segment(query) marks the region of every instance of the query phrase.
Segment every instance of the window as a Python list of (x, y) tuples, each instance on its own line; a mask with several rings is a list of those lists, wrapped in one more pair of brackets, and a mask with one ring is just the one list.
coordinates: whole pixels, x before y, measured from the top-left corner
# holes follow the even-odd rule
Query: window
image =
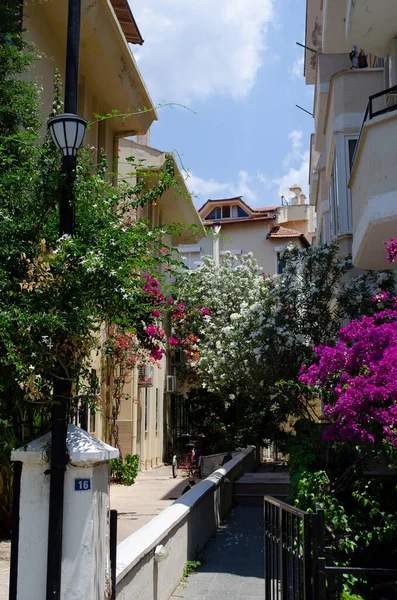
[(349, 168), (349, 175), (350, 177), (350, 173), (354, 155), (358, 139), (356, 138), (347, 138), (348, 148)]
[(156, 388), (156, 404), (155, 423), (155, 428), (156, 434), (158, 431), (158, 422), (159, 404), (159, 390), (160, 389)]
[(239, 206), (238, 205), (234, 205), (232, 208), (232, 218), (242, 218), (247, 217), (249, 216), (247, 212)]
[(329, 191), (329, 198), (331, 214), (331, 233), (333, 238), (339, 236), (339, 213), (338, 208), (337, 187), (335, 183), (335, 177), (334, 172), (331, 177)]
[(207, 215), (206, 220), (212, 220), (221, 219), (222, 217), (222, 208), (220, 207), (218, 207), (214, 209)]
[(227, 206), (217, 207), (212, 210), (205, 218), (205, 220), (213, 220), (233, 218), (243, 218), (249, 216), (247, 212), (238, 205), (231, 206)]
[(222, 209), (222, 218), (230, 218), (231, 211), (231, 207), (229, 206), (224, 206)]
[(148, 408), (149, 396), (149, 392), (148, 388), (145, 388), (145, 392), (144, 409), (144, 431), (147, 432), (148, 430)]
[(332, 237), (336, 237), (352, 233), (352, 218), (351, 193), (348, 186), (351, 170), (351, 164), (354, 154), (357, 141), (357, 136), (347, 135), (339, 132), (336, 136), (336, 142), (333, 173), (330, 182), (329, 195), (331, 226), (331, 233)]
[(280, 251), (276, 253), (277, 267), (277, 274), (282, 274), (284, 271), (286, 264), (284, 260), (281, 257), (282, 252)]

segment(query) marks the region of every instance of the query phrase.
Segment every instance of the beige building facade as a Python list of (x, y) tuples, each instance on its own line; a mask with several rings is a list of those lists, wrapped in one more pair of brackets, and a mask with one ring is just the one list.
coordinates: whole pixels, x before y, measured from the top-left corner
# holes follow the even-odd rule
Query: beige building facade
[[(395, 135), (397, 131), (397, 9), (394, 1), (307, 0), (305, 67), (306, 84), (315, 86), (314, 105), (314, 132), (311, 142), (310, 183), (310, 202), (317, 210), (317, 229), (316, 244), (337, 240), (343, 253), (352, 252), (354, 265), (366, 269), (390, 268), (382, 242), (397, 234), (397, 183)], [(360, 63), (355, 59), (360, 53), (367, 58)]]
[(182, 244), (178, 248), (184, 258), (187, 265), (191, 268), (204, 256), (212, 256), (218, 265), (224, 253), (229, 252), (237, 256), (243, 254), (252, 253), (265, 273), (274, 274), (282, 272), (283, 266), (281, 255), (284, 248), (293, 242), (300, 247), (308, 247), (314, 234), (314, 208), (306, 203), (306, 198), (299, 187), (295, 186), (291, 188), (291, 198), (280, 206), (270, 206), (259, 208), (250, 208), (241, 197), (217, 200), (209, 200), (198, 210), (203, 223), (208, 229), (208, 235), (195, 245)]
[[(157, 119), (156, 111), (138, 68), (129, 44), (143, 44), (143, 39), (129, 7), (128, 0), (82, 0), (82, 7), (78, 113), (90, 123), (83, 142), (96, 150), (98, 158), (104, 150), (109, 166), (109, 176), (113, 177), (115, 186), (120, 178), (129, 178), (132, 185), (136, 180), (129, 173), (131, 168), (125, 157), (134, 155), (142, 169), (152, 169), (153, 173), (164, 166), (165, 154), (132, 141), (132, 137), (144, 143), (148, 142), (150, 125)], [(154, 367), (147, 378), (136, 368), (123, 389), (125, 398), (121, 402), (117, 423), (120, 449), (123, 455), (139, 453), (143, 470), (164, 462), (168, 443), (170, 394), (175, 385), (170, 375), (169, 358), (165, 357), (158, 367)], [(43, 109), (43, 120), (48, 119), (53, 101), (54, 73), (56, 68), (63, 79), (65, 69), (67, 14), (68, 0), (50, 0), (41, 2), (23, 0), (23, 25), (28, 40), (33, 43), (41, 55), (41, 60), (36, 63), (28, 75), (42, 87)], [(179, 223), (196, 226), (195, 234), (182, 227), (180, 235), (163, 239), (166, 245), (172, 246), (182, 242), (195, 243), (204, 233), (201, 222), (175, 163), (175, 177), (181, 182), (177, 190), (167, 190), (154, 206), (146, 207), (143, 216), (155, 225)], [(98, 394), (97, 411), (88, 411), (87, 429), (99, 438), (112, 444), (114, 371), (104, 365), (100, 351), (92, 354), (92, 371), (100, 383)], [(100, 343), (104, 344), (110, 324), (104, 324), (100, 334)], [(113, 110), (118, 113), (102, 121), (98, 116), (109, 115)]]
[[(121, 452), (141, 455), (141, 467), (146, 469), (162, 463), (168, 456), (171, 443), (171, 398), (178, 388), (171, 353), (166, 353), (158, 367), (149, 368), (149, 378), (140, 378), (138, 368), (134, 372), (131, 381), (127, 384), (117, 423), (119, 431)], [(173, 158), (174, 178), (177, 184), (164, 192), (155, 205), (145, 207), (143, 215), (153, 226), (171, 225), (177, 223), (181, 226), (175, 234), (164, 236), (164, 243), (169, 247), (174, 247), (181, 243), (196, 244), (205, 234), (201, 221), (176, 162)], [(131, 139), (122, 139), (119, 143), (119, 150), (117, 166), (118, 178), (134, 186), (141, 172), (149, 172), (155, 177), (158, 170), (164, 168), (167, 154)], [(167, 330), (169, 323), (163, 323), (163, 327)], [(143, 141), (148, 142), (148, 135)]]

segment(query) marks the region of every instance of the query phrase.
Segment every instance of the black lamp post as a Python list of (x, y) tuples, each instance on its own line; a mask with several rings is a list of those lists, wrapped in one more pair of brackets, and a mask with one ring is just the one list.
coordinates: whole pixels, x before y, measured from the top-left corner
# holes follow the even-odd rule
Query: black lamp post
[[(72, 236), (74, 232), (74, 182), (77, 152), (83, 140), (87, 122), (76, 114), (78, 106), (78, 85), (81, 13), (81, 0), (68, 0), (68, 20), (65, 81), (65, 114), (54, 117), (47, 123), (54, 142), (62, 153), (62, 183), (60, 197), (60, 236), (67, 234)], [(71, 395), (71, 382), (64, 370), (60, 367), (54, 381), (51, 415), (52, 435), (51, 439), (50, 486), (46, 600), (60, 600), (61, 594), (62, 546), (63, 532), (64, 482), (64, 476), (67, 464), (67, 440), (68, 408)]]

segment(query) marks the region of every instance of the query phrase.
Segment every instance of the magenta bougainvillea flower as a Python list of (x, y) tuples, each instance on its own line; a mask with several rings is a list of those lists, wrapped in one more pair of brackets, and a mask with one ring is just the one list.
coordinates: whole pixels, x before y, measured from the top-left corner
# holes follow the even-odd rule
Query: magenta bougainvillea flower
[(387, 261), (392, 264), (395, 260), (397, 256), (397, 239), (391, 237), (389, 241), (385, 241), (384, 243), (386, 247), (387, 257)]
[(397, 447), (397, 309), (396, 298), (389, 298), (383, 295), (376, 301), (382, 303), (389, 299), (393, 308), (383, 310), (371, 317), (364, 317), (360, 320), (355, 320), (340, 331), (340, 341), (333, 347), (320, 346), (314, 349), (319, 359), (315, 364), (301, 369), (299, 381), (315, 389), (325, 401), (324, 413), (332, 423), (326, 430), (324, 436), (326, 440), (354, 441), (364, 443), (381, 443), (386, 441)]

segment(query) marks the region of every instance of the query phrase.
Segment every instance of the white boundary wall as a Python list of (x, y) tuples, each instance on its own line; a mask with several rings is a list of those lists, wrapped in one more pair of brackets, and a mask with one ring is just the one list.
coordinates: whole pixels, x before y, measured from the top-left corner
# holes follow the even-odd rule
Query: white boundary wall
[[(185, 562), (194, 559), (212, 537), (232, 506), (233, 482), (241, 477), (243, 473), (253, 470), (255, 465), (255, 448), (249, 447), (207, 478), (198, 484), (140, 529), (117, 546), (117, 600), (168, 600), (182, 577)], [(164, 545), (170, 555), (164, 562), (158, 563), (154, 560), (154, 551), (158, 544)]]

